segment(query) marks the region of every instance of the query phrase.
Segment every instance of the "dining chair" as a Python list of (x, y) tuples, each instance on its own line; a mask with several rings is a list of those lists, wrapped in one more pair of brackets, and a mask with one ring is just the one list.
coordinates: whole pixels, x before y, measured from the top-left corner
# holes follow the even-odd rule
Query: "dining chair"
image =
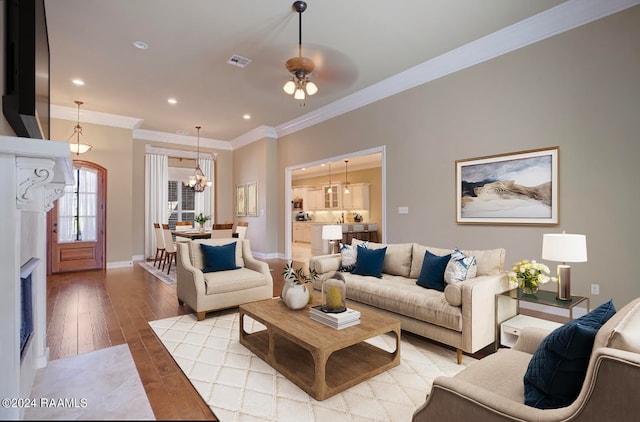
[(155, 236), (156, 242), (156, 250), (153, 264), (155, 268), (156, 262), (158, 262), (158, 268), (160, 268), (160, 264), (163, 262), (165, 251), (165, 247), (164, 236), (163, 231), (159, 223), (153, 223), (154, 227)]
[(165, 257), (162, 267), (162, 272), (168, 262), (167, 275), (171, 269), (172, 262), (176, 262), (176, 254), (177, 250), (175, 242), (173, 240), (171, 231), (168, 224), (162, 224), (162, 230), (164, 235)]
[(235, 233), (237, 234), (237, 238), (239, 239), (243, 239), (246, 237), (246, 233), (248, 228), (248, 222), (245, 222), (241, 221), (237, 223)]
[(177, 221), (176, 224), (176, 231), (188, 230), (188, 229), (192, 228), (192, 222), (188, 221)]

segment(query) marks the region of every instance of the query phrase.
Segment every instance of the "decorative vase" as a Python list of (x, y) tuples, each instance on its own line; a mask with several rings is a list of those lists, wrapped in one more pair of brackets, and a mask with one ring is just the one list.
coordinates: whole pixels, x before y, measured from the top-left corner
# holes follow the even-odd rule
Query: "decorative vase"
[(537, 293), (539, 289), (539, 286), (535, 285), (526, 285), (528, 286), (523, 285), (521, 288), (523, 293), (526, 294), (532, 295)]
[(199, 228), (201, 233), (204, 233), (205, 231), (205, 223), (199, 223)]
[(289, 309), (296, 310), (303, 309), (309, 302), (309, 291), (304, 284), (291, 283), (286, 290), (286, 292), (283, 288), (283, 299), (285, 303)]

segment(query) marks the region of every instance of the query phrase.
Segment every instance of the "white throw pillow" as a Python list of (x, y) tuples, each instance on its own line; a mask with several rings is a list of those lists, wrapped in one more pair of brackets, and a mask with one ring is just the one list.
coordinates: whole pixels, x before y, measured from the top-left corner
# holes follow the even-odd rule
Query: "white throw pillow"
[(444, 275), (445, 283), (450, 284), (457, 283), (476, 276), (477, 270), (476, 259), (472, 256), (467, 256), (457, 248), (451, 253), (451, 257), (446, 267)]
[(349, 272), (352, 271), (355, 265), (357, 257), (357, 245), (348, 245), (341, 243), (340, 244), (341, 262), (340, 271), (345, 271)]

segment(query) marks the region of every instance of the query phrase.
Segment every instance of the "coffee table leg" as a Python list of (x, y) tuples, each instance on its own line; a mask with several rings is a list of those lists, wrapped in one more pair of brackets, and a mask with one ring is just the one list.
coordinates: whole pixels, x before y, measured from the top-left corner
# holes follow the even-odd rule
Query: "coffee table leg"
[(317, 350), (312, 353), (314, 364), (314, 370), (315, 378), (314, 383), (311, 389), (315, 394), (312, 394), (312, 396), (316, 397), (320, 400), (324, 400), (328, 392), (328, 386), (326, 382), (326, 366), (328, 359), (329, 355), (321, 350)]

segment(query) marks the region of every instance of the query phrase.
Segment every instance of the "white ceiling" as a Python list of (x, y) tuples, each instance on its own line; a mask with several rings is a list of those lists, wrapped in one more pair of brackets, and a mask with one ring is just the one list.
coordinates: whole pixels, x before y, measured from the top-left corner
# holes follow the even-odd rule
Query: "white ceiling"
[[(84, 101), (82, 111), (114, 114), (132, 119), (138, 129), (166, 133), (169, 138), (178, 131), (188, 131), (193, 137), (197, 124), (202, 126), (201, 137), (210, 140), (231, 141), (257, 128), (279, 126), (348, 96), (419, 64), (560, 4), (564, 0), (344, 0), (308, 1), (308, 9), (303, 14), (303, 53), (315, 61), (317, 68), (312, 77), (319, 87), (319, 93), (307, 99), (305, 107), (282, 91), (282, 86), (290, 77), (284, 66), (285, 61), (297, 54), (298, 16), (292, 9), (293, 0), (230, 1), (226, 0), (45, 0), (51, 55), (51, 104), (58, 110), (69, 107), (71, 121), (76, 119), (74, 99)], [(226, 63), (233, 53), (253, 60), (244, 70)], [(145, 41), (150, 47), (141, 51), (131, 44), (135, 41)], [(80, 87), (71, 84), (73, 78), (82, 78), (86, 84)], [(169, 97), (177, 98), (176, 106), (166, 103)], [(244, 113), (252, 115), (250, 121), (242, 118)]]

